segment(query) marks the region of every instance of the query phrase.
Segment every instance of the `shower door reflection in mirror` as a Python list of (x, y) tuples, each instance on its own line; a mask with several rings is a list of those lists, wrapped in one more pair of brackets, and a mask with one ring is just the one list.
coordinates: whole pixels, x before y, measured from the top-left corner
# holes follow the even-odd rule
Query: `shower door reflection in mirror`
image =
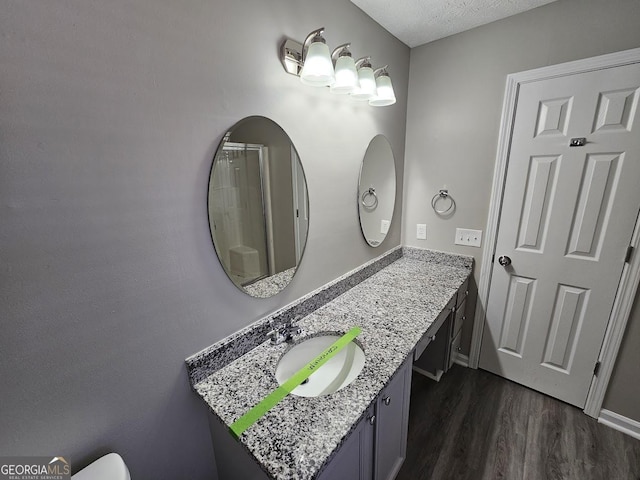
[(209, 189), (209, 219), (212, 236), (217, 254), (227, 274), (234, 284), (253, 297), (269, 297), (281, 291), (291, 280), (300, 262), (306, 241), (308, 228), (308, 198), (305, 177), (296, 151), (287, 135), (277, 124), (263, 117), (249, 117), (236, 124), (224, 137), (214, 157)]
[(216, 159), (217, 165), (214, 172), (209, 209), (218, 248), (224, 264), (228, 266), (228, 274), (236, 284), (250, 283), (267, 276), (270, 267), (267, 256), (266, 210), (264, 199), (264, 181), (263, 158), (268, 151), (263, 145), (226, 142), (221, 153)]

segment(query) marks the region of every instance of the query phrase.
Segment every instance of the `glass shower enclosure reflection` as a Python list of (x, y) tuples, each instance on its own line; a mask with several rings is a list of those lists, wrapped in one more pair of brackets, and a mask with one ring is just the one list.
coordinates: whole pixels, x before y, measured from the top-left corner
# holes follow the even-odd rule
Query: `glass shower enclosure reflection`
[(227, 268), (227, 272), (235, 284), (246, 286), (270, 275), (271, 265), (267, 239), (270, 211), (268, 188), (268, 147), (257, 144), (226, 142), (216, 156), (216, 167), (212, 176), (212, 186), (209, 197), (209, 206), (210, 218), (217, 242), (216, 247), (218, 255)]

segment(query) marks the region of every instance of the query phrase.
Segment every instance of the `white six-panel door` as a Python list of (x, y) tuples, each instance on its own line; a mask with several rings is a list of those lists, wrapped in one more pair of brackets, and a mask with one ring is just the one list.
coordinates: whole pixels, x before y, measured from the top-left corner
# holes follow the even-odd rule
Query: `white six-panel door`
[[(636, 64), (522, 84), (519, 89), (500, 220), (480, 358), (480, 367), (580, 407), (584, 406), (624, 264), (625, 256), (640, 207), (640, 136), (637, 107), (640, 90), (640, 65)], [(584, 146), (570, 147), (571, 138), (587, 138)], [(508, 257), (512, 264), (503, 267), (498, 261), (498, 257)]]

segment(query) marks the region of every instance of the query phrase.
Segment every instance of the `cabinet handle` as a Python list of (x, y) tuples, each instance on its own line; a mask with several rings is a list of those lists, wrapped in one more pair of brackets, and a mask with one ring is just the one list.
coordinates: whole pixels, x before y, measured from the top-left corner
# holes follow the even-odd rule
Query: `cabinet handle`
[(385, 397), (383, 397), (383, 402), (386, 406), (390, 405), (391, 401), (391, 397), (387, 396)]
[(370, 425), (374, 425), (375, 423), (376, 416), (375, 415), (371, 415), (373, 416), (368, 417), (368, 420)]

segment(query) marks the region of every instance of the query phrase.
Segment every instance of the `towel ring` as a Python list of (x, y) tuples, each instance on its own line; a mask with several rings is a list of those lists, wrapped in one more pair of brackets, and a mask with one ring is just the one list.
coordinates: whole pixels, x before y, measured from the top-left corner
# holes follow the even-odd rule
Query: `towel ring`
[[(446, 189), (442, 189), (432, 198), (431, 203), (432, 207), (438, 215), (445, 215), (454, 212), (456, 204), (453, 198)], [(443, 209), (437, 209), (437, 203), (441, 200), (445, 200), (449, 199), (449, 204), (447, 208)]]
[[(378, 198), (374, 187), (370, 187), (370, 188), (364, 191), (361, 197), (361, 202), (364, 207), (368, 209), (374, 209), (378, 204)], [(372, 201), (368, 204), (366, 201), (368, 197), (372, 197)]]

